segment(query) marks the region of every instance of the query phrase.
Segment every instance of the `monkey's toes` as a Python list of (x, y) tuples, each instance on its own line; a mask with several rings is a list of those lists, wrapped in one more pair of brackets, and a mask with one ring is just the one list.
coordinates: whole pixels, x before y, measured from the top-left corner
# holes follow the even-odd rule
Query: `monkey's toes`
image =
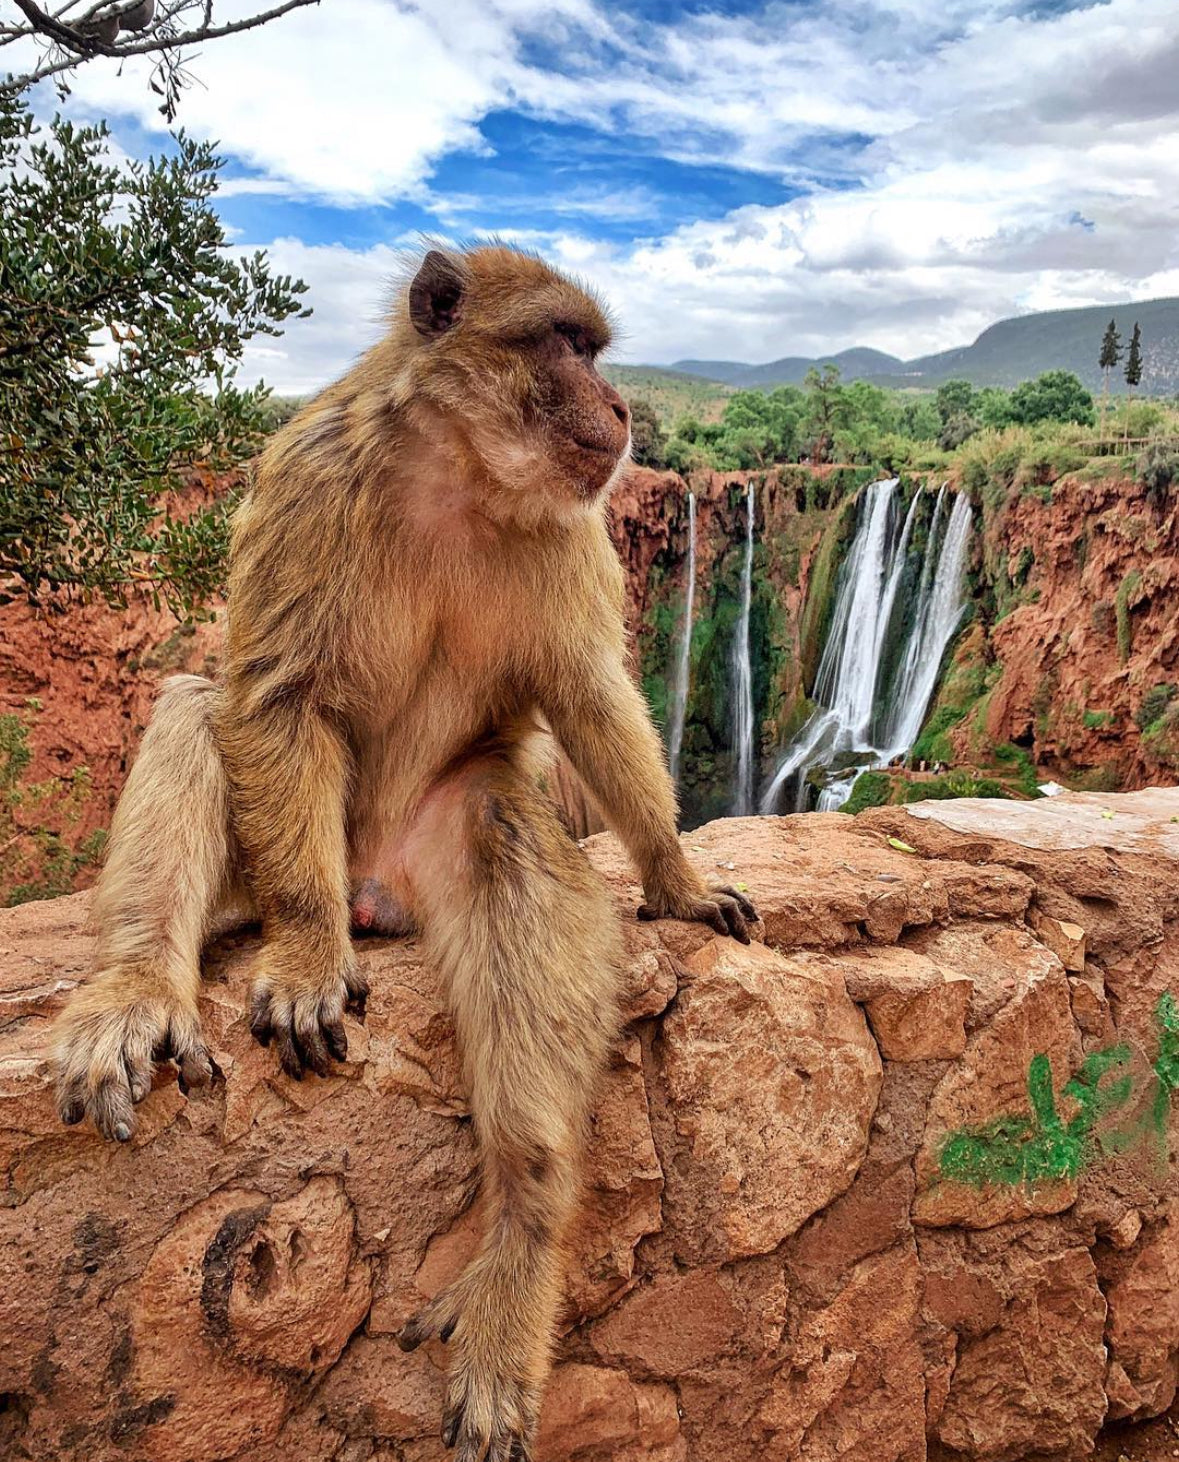
[(170, 1059), (176, 1063), (181, 1091), (187, 1096), (191, 1088), (208, 1085), (214, 1070), (201, 1036), (195, 1015), (177, 1008), (170, 1016), (157, 1005), (103, 1008), (99, 986), (81, 997), (75, 1010), (66, 1014), (55, 1051), (56, 1103), (62, 1122), (72, 1127), (90, 1115), (101, 1135), (119, 1142), (129, 1141), (137, 1127), (134, 1107), (149, 1094), (156, 1061)]
[(341, 994), (332, 997), (300, 996), (293, 999), (263, 983), (256, 987), (252, 1001), (250, 1028), (255, 1038), (265, 1047), (274, 1041), (282, 1069), (295, 1080), (301, 1080), (307, 1069), (321, 1076), (331, 1075), (333, 1061), (344, 1062), (347, 1058), (348, 1044), (342, 1018), (345, 982), (341, 981)]
[(403, 1352), (412, 1352), (427, 1340), (438, 1338), (444, 1343), (449, 1342), (456, 1328), (459, 1319), (457, 1306), (445, 1291), (408, 1321), (396, 1335), (397, 1344)]
[(350, 969), (344, 978), (346, 992), (345, 1009), (362, 1021), (366, 1012), (366, 1003), (370, 988), (369, 983), (365, 975), (359, 969)]

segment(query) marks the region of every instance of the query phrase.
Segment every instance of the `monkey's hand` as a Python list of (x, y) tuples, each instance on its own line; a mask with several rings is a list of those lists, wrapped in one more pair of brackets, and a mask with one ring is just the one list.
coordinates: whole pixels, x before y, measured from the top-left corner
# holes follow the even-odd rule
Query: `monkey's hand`
[(347, 1056), (347, 1039), (342, 1018), (346, 1007), (362, 1015), (368, 990), (367, 981), (355, 966), (351, 951), (324, 971), (317, 950), (301, 950), (297, 945), (276, 942), (263, 948), (252, 994), (250, 1032), (265, 1047), (274, 1039), (283, 1071), (298, 1081), (308, 1069), (324, 1077), (331, 1072), (332, 1060), (343, 1061)]
[(637, 915), (640, 920), (649, 921), (664, 918), (673, 918), (708, 924), (720, 935), (731, 936), (745, 944), (751, 943), (749, 925), (757, 921), (758, 914), (751, 900), (740, 890), (724, 884), (705, 884), (690, 874), (691, 882), (685, 882), (678, 887), (650, 886), (646, 889), (647, 902), (638, 908)]
[(75, 1125), (89, 1115), (102, 1135), (126, 1143), (137, 1126), (134, 1108), (151, 1090), (155, 1060), (174, 1060), (182, 1093), (209, 1083), (213, 1069), (202, 1038), (198, 1010), (164, 982), (155, 987), (139, 973), (111, 969), (76, 989), (57, 1024), (53, 1053), (58, 1113), (67, 1125)]

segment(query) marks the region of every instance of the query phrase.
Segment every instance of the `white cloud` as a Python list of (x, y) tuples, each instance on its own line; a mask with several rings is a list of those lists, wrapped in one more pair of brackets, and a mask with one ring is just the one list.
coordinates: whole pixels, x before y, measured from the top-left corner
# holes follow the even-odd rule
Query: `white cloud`
[[(964, 343), (1004, 313), (1176, 292), (1179, 267), (1179, 15), (1174, 0), (1111, 0), (1058, 13), (1027, 11), (1015, 0), (840, 0), (820, 4), (771, 4), (757, 16), (687, 15), (660, 26), (594, 0), (449, 0), (446, 5), (334, 0), (207, 51), (197, 67), (203, 84), (185, 96), (183, 120), (262, 174), (229, 187), (355, 202), (411, 197), (460, 234), (479, 226), (479, 199), (438, 195), (431, 171), (453, 149), (484, 147), (477, 124), (498, 106), (585, 125), (661, 155), (772, 172), (805, 185), (803, 196), (776, 207), (742, 206), (720, 221), (687, 220), (664, 236), (611, 245), (593, 236), (595, 219), (629, 220), (636, 231), (653, 216), (650, 197), (634, 185), (609, 193), (577, 188), (553, 200), (568, 229), (541, 236), (522, 213), (519, 233), (605, 288), (628, 326), (627, 357), (652, 360), (725, 355), (757, 360), (865, 343), (906, 356)], [(271, 246), (278, 267), (309, 279), (315, 317), (291, 328), (264, 369), (284, 389), (306, 389), (334, 375), (378, 329), (382, 282), (396, 261), (393, 249), (313, 248), (287, 238)], [(148, 92), (91, 65), (79, 75), (78, 99), (98, 112), (136, 107), (144, 125), (159, 125)], [(856, 183), (824, 188), (822, 178)]]

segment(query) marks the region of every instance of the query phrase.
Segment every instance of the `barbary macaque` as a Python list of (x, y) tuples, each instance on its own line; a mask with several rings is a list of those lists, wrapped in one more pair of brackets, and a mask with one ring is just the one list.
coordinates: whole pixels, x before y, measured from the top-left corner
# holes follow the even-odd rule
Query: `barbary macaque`
[(672, 788), (647, 707), (625, 671), (621, 571), (604, 523), (607, 496), (629, 453), (629, 410), (594, 365), (612, 332), (601, 303), (536, 257), (499, 246), (428, 252), (396, 301), (389, 334), (270, 441), (234, 525), (224, 683), (182, 676), (167, 683), (113, 819), (107, 864), (96, 891), (97, 972), (73, 994), (55, 1035), (59, 1110), (68, 1124), (90, 1116), (106, 1136), (127, 1141), (158, 1059), (174, 1059), (185, 1089), (210, 1079), (197, 1008), (202, 945), (237, 915), (261, 918), (251, 1029), (295, 1079), (346, 1058), (345, 1003), (364, 997), (350, 927), (394, 934), (415, 930), (447, 982), (479, 1146), (488, 1227), (472, 1264), (401, 1333), (405, 1348), (440, 1335), (452, 1354), (444, 1437), (464, 1462), (528, 1458), (563, 1279), (562, 1245), (575, 1211), (583, 1128), (619, 1019), (619, 932), (609, 896), (543, 790), (550, 729), (640, 869), (646, 898), (640, 917), (700, 920), (747, 943), (755, 909), (740, 891), (705, 886), (680, 851)]

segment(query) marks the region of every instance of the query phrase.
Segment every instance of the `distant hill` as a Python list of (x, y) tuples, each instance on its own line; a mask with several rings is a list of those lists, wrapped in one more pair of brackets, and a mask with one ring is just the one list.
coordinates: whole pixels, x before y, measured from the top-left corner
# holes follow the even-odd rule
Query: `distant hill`
[[(1179, 297), (1127, 304), (1035, 313), (1000, 321), (983, 332), (971, 345), (906, 361), (870, 348), (855, 348), (816, 358), (788, 357), (762, 365), (725, 361), (683, 360), (671, 367), (671, 372), (706, 378), (733, 388), (767, 388), (779, 384), (801, 384), (808, 369), (831, 362), (839, 366), (845, 380), (865, 379), (877, 385), (931, 389), (950, 379), (966, 379), (976, 386), (1010, 387), (1053, 368), (1073, 371), (1092, 389), (1099, 389), (1103, 379), (1097, 363), (1102, 335), (1111, 317), (1116, 321), (1125, 345), (1136, 320), (1142, 328), (1144, 369), (1139, 392), (1157, 395), (1179, 394)], [(1119, 368), (1111, 380), (1111, 388), (1124, 389)]]
[(642, 396), (650, 401), (662, 421), (668, 425), (686, 415), (691, 415), (704, 422), (714, 422), (720, 419), (725, 402), (732, 388), (718, 378), (705, 378), (700, 375), (658, 367), (606, 364), (603, 374), (627, 400)]

